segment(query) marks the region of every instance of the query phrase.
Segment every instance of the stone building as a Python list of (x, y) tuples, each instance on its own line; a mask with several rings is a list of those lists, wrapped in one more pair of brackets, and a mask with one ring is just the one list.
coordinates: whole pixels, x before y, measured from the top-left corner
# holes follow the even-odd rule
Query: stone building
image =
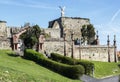
[(20, 27), (9, 26), (5, 25), (8, 23), (5, 21), (0, 21), (0, 49), (8, 49), (12, 50), (10, 49), (15, 50), (20, 50), (20, 46), (22, 42), (19, 38), (20, 35), (25, 32), (27, 28), (25, 26), (24, 28)]
[[(114, 39), (114, 43), (115, 44), (111, 45), (110, 44), (109, 36), (108, 35), (107, 45), (100, 45), (99, 42), (99, 38), (98, 33), (95, 34), (97, 34), (95, 38), (94, 36), (92, 41), (95, 41), (97, 45), (85, 45), (81, 44), (80, 39), (82, 38), (81, 33), (81, 29), (83, 25), (87, 25), (91, 24), (89, 19), (88, 18), (72, 17), (65, 17), (62, 12), (61, 14), (62, 17), (61, 17), (57, 19), (53, 20), (49, 22), (49, 25), (47, 29), (44, 29), (45, 34), (47, 34), (51, 37), (46, 38), (42, 35), (40, 35), (39, 39), (39, 43), (38, 48), (37, 50), (43, 53), (45, 52), (45, 53), (49, 54), (53, 52), (55, 52), (65, 56), (71, 57), (77, 59), (81, 59), (97, 61), (112, 62), (117, 62), (116, 49), (117, 51), (116, 43), (116, 39), (114, 35)], [(28, 27), (22, 28), (7, 27), (6, 25), (6, 21), (0, 21), (0, 49), (8, 49), (19, 50), (19, 48), (21, 44), (22, 41), (19, 40), (19, 36), (23, 33), (28, 29)], [(77, 40), (77, 45), (75, 42), (76, 38)]]
[(8, 22), (4, 21), (0, 21), (0, 49), (11, 49), (11, 45), (10, 36), (11, 36), (10, 32), (10, 28), (7, 27), (6, 24)]
[[(95, 37), (93, 37), (91, 41), (95, 42), (97, 44), (95, 45), (87, 45), (81, 44), (81, 41), (80, 41), (82, 37), (81, 34), (81, 29), (83, 25), (87, 25), (91, 24), (89, 19), (88, 18), (72, 17), (65, 17), (64, 15), (64, 11), (65, 7), (60, 7), (61, 11), (61, 17), (57, 19), (50, 21), (49, 24), (48, 28), (44, 30), (49, 36), (50, 34), (50, 38), (46, 38), (46, 39), (43, 44), (43, 50), (49, 54), (53, 52), (55, 52), (65, 56), (71, 57), (77, 59), (91, 60), (96, 61), (113, 62), (117, 62), (116, 49), (117, 51), (116, 43), (116, 39), (114, 35), (114, 43), (115, 44), (111, 45), (110, 44), (109, 36), (108, 35), (108, 40), (106, 41), (107, 45), (100, 45), (99, 43), (99, 39), (98, 32), (97, 32)], [(76, 41), (78, 41), (76, 45), (75, 39), (79, 39)]]
[(74, 32), (74, 36), (75, 40), (77, 37), (78, 39), (82, 36), (79, 35), (81, 35), (81, 31), (80, 31), (83, 25), (89, 25), (90, 23), (89, 19), (85, 18), (75, 17), (61, 17), (59, 18), (49, 22), (49, 24), (48, 29), (45, 29), (45, 33), (51, 34), (49, 35), (53, 38), (63, 38), (64, 32), (66, 34), (66, 38), (69, 40), (72, 38), (70, 36), (72, 35), (70, 34)]
[(23, 28), (17, 28), (19, 29), (18, 32), (14, 31), (17, 32), (13, 34), (12, 32), (12, 49), (15, 50), (21, 50), (22, 45), (24, 45), (22, 40), (20, 39), (20, 35), (26, 32), (29, 27), (30, 26), (27, 26)]
[(76, 45), (72, 42), (74, 41), (66, 41), (63, 39), (46, 39), (43, 45), (44, 45), (44, 48), (43, 49), (49, 54), (53, 52), (55, 52), (65, 56), (72, 57), (76, 59), (80, 59), (89, 60), (98, 61), (111, 62), (115, 62), (117, 61), (116, 50), (116, 46), (114, 45)]
[(45, 29), (45, 33), (49, 34), (51, 36), (50, 38), (46, 38), (46, 39), (43, 45), (44, 45), (44, 50), (49, 54), (53, 52), (59, 53), (59, 54), (63, 55), (77, 59), (81, 59), (97, 61), (112, 62), (117, 62), (116, 49), (116, 40), (114, 40), (114, 44), (110, 46), (109, 39), (108, 37), (107, 45), (100, 45), (99, 42), (99, 38), (98, 33), (95, 34), (97, 34), (95, 38), (93, 38), (93, 41), (96, 41), (97, 45), (84, 45), (80, 44), (80, 41), (79, 44), (75, 44), (74, 41), (76, 38), (78, 39), (82, 38), (81, 33), (81, 29), (83, 25), (88, 25), (90, 24), (90, 20), (86, 18), (72, 17), (61, 17), (59, 18), (49, 22), (49, 25), (47, 29)]

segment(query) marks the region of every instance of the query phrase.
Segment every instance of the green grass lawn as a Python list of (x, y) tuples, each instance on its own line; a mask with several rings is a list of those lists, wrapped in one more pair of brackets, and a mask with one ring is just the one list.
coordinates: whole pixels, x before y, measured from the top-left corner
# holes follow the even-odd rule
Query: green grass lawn
[(120, 62), (116, 63), (114, 62), (108, 63), (110, 62), (99, 62), (95, 61), (93, 62), (95, 65), (95, 70), (94, 77), (98, 78), (102, 78), (110, 76), (119, 75), (120, 73), (120, 69), (118, 65), (120, 65)]
[[(47, 69), (39, 65), (34, 62), (27, 60), (24, 59), (20, 57), (9, 56), (11, 55), (9, 54), (13, 52), (8, 50), (0, 50), (0, 82), (82, 82), (78, 80), (73, 80), (65, 77), (49, 70), (50, 69)], [(113, 63), (103, 62), (99, 62), (95, 61), (93, 62), (95, 65), (95, 72), (94, 77), (98, 78), (102, 78), (104, 77), (116, 75), (120, 74), (120, 69), (118, 65), (120, 65), (120, 62), (116, 63), (112, 62)]]
[(63, 76), (53, 72), (33, 62), (28, 60), (22, 59), (24, 58), (11, 56), (9, 54), (13, 52), (8, 50), (0, 50), (0, 82), (82, 82), (79, 80), (74, 80), (64, 77)]

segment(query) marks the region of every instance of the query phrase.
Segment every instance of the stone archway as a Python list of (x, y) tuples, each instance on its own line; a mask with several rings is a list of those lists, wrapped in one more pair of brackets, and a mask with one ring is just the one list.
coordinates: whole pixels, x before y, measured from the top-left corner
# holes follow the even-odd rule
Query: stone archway
[(27, 29), (30, 27), (28, 26), (26, 27), (25, 27), (22, 29), (21, 29), (19, 33), (13, 34), (12, 39), (13, 37), (13, 45), (12, 48), (13, 46), (13, 50), (18, 50), (18, 46), (20, 42), (19, 43), (19, 39), (20, 35), (27, 31)]

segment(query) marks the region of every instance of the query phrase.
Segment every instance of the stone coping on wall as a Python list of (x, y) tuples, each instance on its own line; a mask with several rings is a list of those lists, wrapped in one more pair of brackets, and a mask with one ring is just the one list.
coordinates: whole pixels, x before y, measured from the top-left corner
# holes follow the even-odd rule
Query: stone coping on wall
[(50, 22), (58, 20), (62, 18), (69, 19), (80, 19), (89, 20), (89, 18), (85, 18), (77, 17), (60, 17), (51, 21)]
[(4, 21), (0, 20), (1, 23), (6, 23), (8, 22)]
[[(83, 48), (81, 47), (86, 48), (107, 48), (109, 46), (105, 45), (75, 45), (75, 47), (80, 47)], [(111, 45), (110, 44), (109, 48), (113, 48), (115, 46)]]
[(8, 41), (12, 38), (5, 37), (0, 37), (0, 41)]
[[(44, 41), (48, 42), (52, 41), (53, 42), (59, 41), (58, 42), (60, 41), (63, 42), (64, 41), (64, 38), (46, 38), (46, 40)], [(67, 42), (71, 42), (71, 40), (66, 40), (68, 41), (65, 40)]]
[(89, 20), (89, 18), (85, 18), (77, 17), (59, 17), (61, 18), (72, 19), (80, 19)]
[(46, 42), (55, 41), (64, 41), (64, 39), (62, 38), (46, 38), (45, 42), (46, 40)]

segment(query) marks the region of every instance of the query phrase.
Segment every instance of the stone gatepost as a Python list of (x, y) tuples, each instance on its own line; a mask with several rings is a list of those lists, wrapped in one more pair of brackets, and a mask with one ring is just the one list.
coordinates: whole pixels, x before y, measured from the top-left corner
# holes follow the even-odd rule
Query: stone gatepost
[(108, 50), (108, 62), (112, 62), (110, 60), (110, 51), (109, 47), (110, 49), (110, 44), (109, 35), (107, 36), (108, 38), (107, 42)]
[(114, 62), (117, 62), (117, 58), (116, 51), (117, 53), (116, 48), (117, 48), (116, 43), (116, 36), (114, 34), (114, 41), (113, 39), (114, 45), (113, 43), (114, 47)]
[(18, 50), (18, 38), (16, 34), (14, 35), (13, 36), (13, 50)]
[(44, 45), (45, 38), (43, 34), (42, 33), (39, 37), (39, 39), (38, 50), (37, 48), (38, 52), (44, 52), (44, 48), (43, 43)]

